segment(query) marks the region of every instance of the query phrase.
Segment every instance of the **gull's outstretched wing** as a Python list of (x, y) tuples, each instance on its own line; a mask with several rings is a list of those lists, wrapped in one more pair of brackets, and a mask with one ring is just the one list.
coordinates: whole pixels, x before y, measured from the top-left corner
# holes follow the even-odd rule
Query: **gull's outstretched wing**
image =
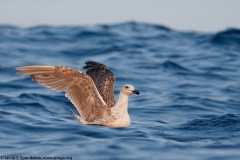
[(65, 96), (72, 102), (79, 112), (84, 119), (89, 122), (99, 119), (101, 119), (109, 114), (109, 109), (104, 101), (100, 95), (93, 81), (90, 76), (81, 72), (67, 67), (61, 66), (24, 66), (15, 69), (20, 70), (17, 74), (24, 75), (29, 75), (35, 81), (44, 86), (52, 89), (58, 92), (65, 91)]
[(114, 93), (114, 87), (115, 79), (114, 74), (110, 71), (108, 67), (100, 63), (89, 61), (85, 63), (86, 65), (82, 68), (87, 70), (87, 72), (86, 73), (92, 78), (101, 96), (105, 102), (109, 107), (111, 107), (115, 104)]

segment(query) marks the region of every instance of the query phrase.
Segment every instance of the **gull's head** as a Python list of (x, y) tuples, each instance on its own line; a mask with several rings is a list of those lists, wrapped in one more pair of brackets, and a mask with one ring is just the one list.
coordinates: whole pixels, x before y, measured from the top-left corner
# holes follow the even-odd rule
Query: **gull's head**
[(125, 86), (124, 84), (121, 90), (121, 92), (122, 92), (128, 95), (133, 94), (137, 94), (138, 95), (141, 93), (139, 91), (134, 88), (135, 87), (129, 84), (125, 84)]

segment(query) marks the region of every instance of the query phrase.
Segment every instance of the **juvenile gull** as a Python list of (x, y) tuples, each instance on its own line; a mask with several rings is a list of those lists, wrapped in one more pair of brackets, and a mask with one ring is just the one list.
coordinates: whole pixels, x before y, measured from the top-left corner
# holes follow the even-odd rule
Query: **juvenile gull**
[(80, 116), (75, 113), (71, 110), (69, 111), (72, 115), (76, 117), (79, 122), (83, 124), (98, 125), (102, 125), (112, 127), (125, 127), (130, 125), (130, 118), (128, 112), (128, 96), (134, 93), (138, 95), (141, 93), (132, 86), (133, 85), (127, 84), (123, 85), (120, 92), (117, 102), (115, 102), (114, 95), (114, 86), (115, 78), (113, 74), (108, 67), (100, 63), (90, 61), (85, 63), (86, 65), (82, 68), (87, 70), (86, 74), (68, 67), (62, 66), (24, 66), (15, 69), (20, 70), (19, 75), (28, 75), (35, 81), (44, 86), (54, 90), (58, 92), (66, 91), (65, 95), (73, 104), (76, 108), (80, 114)]

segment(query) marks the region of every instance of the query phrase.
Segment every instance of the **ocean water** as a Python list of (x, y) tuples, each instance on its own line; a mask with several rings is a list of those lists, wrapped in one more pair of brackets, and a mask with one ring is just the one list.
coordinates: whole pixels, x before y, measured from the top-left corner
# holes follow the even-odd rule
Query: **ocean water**
[[(130, 160), (148, 159), (155, 160), (240, 160), (240, 29), (232, 28), (212, 33), (205, 33), (193, 31), (179, 31), (163, 26), (132, 22), (110, 25), (82, 26), (38, 26), (29, 28), (1, 25), (0, 30), (0, 159), (12, 158), (21, 159), (71, 159)], [(130, 127), (124, 128), (111, 128), (100, 126), (92, 126), (82, 125), (67, 111), (71, 109), (77, 111), (72, 104), (65, 98), (64, 93), (58, 93), (32, 82), (29, 77), (16, 75), (16, 67), (27, 65), (65, 65), (83, 71), (84, 62), (90, 60), (106, 64), (116, 76), (115, 91), (116, 100), (121, 86), (127, 83), (132, 84), (142, 93), (138, 96), (133, 94), (129, 100), (129, 111), (132, 122)]]

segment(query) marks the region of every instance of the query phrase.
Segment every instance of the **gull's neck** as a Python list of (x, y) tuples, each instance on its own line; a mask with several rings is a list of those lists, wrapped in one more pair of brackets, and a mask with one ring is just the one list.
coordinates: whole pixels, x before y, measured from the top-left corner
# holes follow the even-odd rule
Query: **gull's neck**
[(129, 95), (125, 93), (124, 93), (121, 91), (119, 95), (118, 99), (116, 103), (112, 108), (113, 110), (117, 110), (119, 113), (119, 111), (123, 113), (123, 112), (127, 112), (128, 108), (128, 97)]

